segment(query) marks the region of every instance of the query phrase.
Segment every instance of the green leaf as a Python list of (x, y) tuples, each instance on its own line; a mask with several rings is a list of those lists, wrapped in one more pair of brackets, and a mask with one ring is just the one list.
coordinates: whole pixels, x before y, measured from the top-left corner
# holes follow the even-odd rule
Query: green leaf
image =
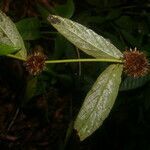
[(124, 50), (124, 49), (126, 46), (126, 45), (122, 39), (118, 36), (117, 36), (112, 33), (108, 32), (104, 32), (103, 35), (109, 38), (110, 40), (111, 38), (111, 42), (115, 45), (117, 45), (118, 48)]
[(75, 9), (73, 0), (67, 0), (66, 4), (62, 5), (59, 5), (54, 8), (55, 14), (68, 18), (71, 18), (73, 15)]
[(0, 43), (3, 44), (4, 44), (16, 47), (16, 48), (20, 49), (20, 51), (16, 53), (16, 55), (22, 58), (26, 58), (27, 54), (24, 44), (24, 43), (15, 25), (10, 19), (10, 18), (5, 15), (1, 10), (0, 12)]
[(103, 122), (106, 118), (110, 112), (112, 108), (118, 93), (119, 86), (121, 81), (121, 77), (123, 66), (119, 64), (112, 64), (114, 65), (110, 65), (98, 78), (91, 89), (88, 93), (85, 99), (81, 109), (79, 113), (75, 122), (74, 128), (76, 129), (80, 138), (80, 140), (83, 140), (89, 136), (97, 129), (101, 126)]
[(80, 24), (65, 18), (63, 18), (59, 16), (49, 15), (48, 20), (58, 31), (77, 47), (89, 55), (90, 55), (97, 58), (114, 58), (119, 59), (124, 56), (123, 55), (115, 46), (101, 36), (95, 33), (95, 32)]
[(0, 55), (6, 55), (12, 53), (13, 53), (19, 50), (19, 49), (13, 46), (4, 44), (2, 43), (0, 43)]
[(150, 76), (143, 76), (145, 77), (134, 78), (130, 77), (126, 77), (122, 82), (120, 88), (121, 91), (123, 91), (135, 89), (140, 87), (147, 83), (150, 79)]
[(24, 40), (35, 40), (39, 38), (40, 38), (40, 20), (39, 22), (38, 18), (32, 17), (34, 18), (28, 18), (21, 20), (18, 22), (16, 24), (18, 30)]

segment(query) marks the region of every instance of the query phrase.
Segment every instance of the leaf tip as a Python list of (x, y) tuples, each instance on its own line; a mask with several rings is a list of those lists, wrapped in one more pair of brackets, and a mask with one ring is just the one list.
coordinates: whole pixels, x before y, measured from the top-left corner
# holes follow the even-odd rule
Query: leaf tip
[(59, 18), (53, 15), (49, 15), (47, 19), (48, 19), (48, 22), (49, 20), (51, 24), (57, 24), (61, 23), (60, 19), (57, 19)]
[(77, 129), (75, 125), (74, 128), (74, 132), (79, 141), (83, 141), (85, 138), (81, 137), (83, 136), (81, 135), (79, 129), (78, 131), (78, 127)]

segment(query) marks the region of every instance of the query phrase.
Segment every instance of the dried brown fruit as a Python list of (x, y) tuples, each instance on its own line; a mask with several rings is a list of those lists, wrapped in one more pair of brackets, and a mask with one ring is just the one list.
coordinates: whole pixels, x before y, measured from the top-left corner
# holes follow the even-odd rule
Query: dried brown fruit
[(141, 52), (135, 48), (134, 50), (130, 49), (130, 51), (125, 51), (124, 54), (124, 71), (128, 76), (135, 77), (141, 77), (147, 74), (149, 70), (149, 64), (148, 59), (147, 59), (145, 54), (142, 52)]
[(28, 56), (27, 60), (24, 64), (25, 67), (28, 72), (32, 75), (37, 75), (39, 74), (44, 70), (45, 66), (45, 61), (47, 57), (46, 58), (46, 54), (45, 56), (42, 52), (34, 52), (34, 53)]

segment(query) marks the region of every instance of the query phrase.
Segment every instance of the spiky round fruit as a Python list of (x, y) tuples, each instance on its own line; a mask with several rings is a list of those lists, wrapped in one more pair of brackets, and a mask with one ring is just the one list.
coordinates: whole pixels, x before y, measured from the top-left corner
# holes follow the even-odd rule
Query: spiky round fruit
[(33, 75), (37, 75), (39, 74), (44, 70), (45, 66), (45, 61), (47, 57), (46, 58), (46, 54), (45, 56), (42, 52), (34, 52), (34, 53), (28, 56), (27, 60), (24, 64), (24, 65), (26, 69), (29, 73), (29, 74)]
[(145, 54), (142, 52), (141, 52), (135, 48), (134, 50), (130, 49), (130, 51), (125, 51), (124, 54), (124, 72), (129, 76), (137, 78), (135, 77), (141, 77), (147, 74), (149, 70), (149, 63), (147, 59)]

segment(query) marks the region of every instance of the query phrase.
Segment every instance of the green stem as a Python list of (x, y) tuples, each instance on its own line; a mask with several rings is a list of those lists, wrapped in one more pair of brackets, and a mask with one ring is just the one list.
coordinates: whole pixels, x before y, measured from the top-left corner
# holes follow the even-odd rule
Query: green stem
[(6, 56), (16, 59), (23, 61), (26, 61), (26, 59), (15, 55), (9, 54), (7, 55)]
[(98, 59), (94, 58), (96, 59), (92, 58), (86, 58), (88, 59), (84, 58), (85, 59), (71, 59), (57, 60), (48, 60), (44, 62), (48, 64), (57, 63), (67, 63), (82, 62), (108, 62), (119, 63), (123, 63), (123, 60), (117, 59), (108, 59), (96, 58)]
[[(119, 59), (111, 59), (105, 58), (107, 59), (99, 58), (85, 58), (81, 59), (70, 59), (56, 60), (48, 60), (44, 62), (48, 64), (59, 63), (67, 63), (82, 62), (108, 62), (119, 63), (123, 63), (123, 60)], [(23, 61), (27, 61), (26, 60), (25, 58), (22, 58), (18, 56), (10, 54), (6, 55), (9, 57)]]

